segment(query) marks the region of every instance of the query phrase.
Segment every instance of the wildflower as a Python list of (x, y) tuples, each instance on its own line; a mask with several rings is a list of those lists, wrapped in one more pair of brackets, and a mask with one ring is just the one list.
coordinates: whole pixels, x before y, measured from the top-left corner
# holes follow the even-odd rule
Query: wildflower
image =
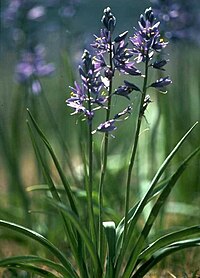
[[(111, 12), (110, 8), (106, 8), (103, 15), (102, 20), (104, 27), (100, 32), (100, 36), (98, 38), (95, 34), (95, 42), (90, 45), (96, 50), (96, 55), (94, 60), (95, 70), (98, 71), (104, 70), (104, 75), (109, 80), (114, 76), (115, 70), (117, 70), (122, 73), (126, 74), (135, 75), (141, 75), (141, 72), (134, 66), (135, 62), (129, 60), (133, 55), (132, 51), (128, 47), (128, 43), (125, 42), (126, 36), (127, 38), (128, 30), (122, 33), (112, 40), (111, 36), (115, 27), (116, 23), (116, 19)], [(106, 63), (107, 55), (110, 57), (109, 64)]]
[(31, 87), (35, 89), (33, 91), (34, 93), (36, 87), (37, 87), (37, 91), (39, 94), (39, 89), (38, 82), (32, 84), (32, 82), (40, 77), (43, 77), (51, 75), (54, 72), (55, 68), (53, 64), (51, 63), (46, 63), (44, 59), (45, 57), (45, 49), (41, 45), (37, 45), (33, 50), (27, 50), (22, 53), (22, 55), (21, 59), (17, 65), (15, 70), (15, 74), (16, 80), (20, 83), (26, 84), (31, 83)]
[(130, 40), (133, 45), (133, 50), (132, 48), (133, 53), (137, 55), (136, 59), (138, 63), (148, 61), (152, 59), (155, 52), (158, 52), (165, 48), (167, 44), (162, 38), (161, 40), (159, 29), (160, 22), (155, 22), (155, 18), (153, 12), (151, 8), (147, 9), (146, 8), (144, 15), (140, 16), (139, 26), (140, 30), (136, 30), (136, 32), (133, 37), (130, 37)]
[[(123, 73), (127, 73), (131, 75), (141, 75), (141, 72), (133, 65), (135, 64), (134, 62), (130, 62), (129, 60), (133, 55), (130, 50), (130, 49), (127, 48), (128, 44), (129, 43), (125, 43), (124, 39), (120, 41), (113, 46), (113, 61), (115, 68), (116, 69)], [(125, 36), (122, 37), (125, 38)]]
[(130, 100), (129, 94), (134, 90), (136, 91), (140, 91), (140, 89), (135, 85), (127, 81), (124, 81), (124, 84), (126, 85), (122, 85), (117, 88), (114, 92), (115, 95), (119, 95), (125, 97)]
[(104, 53), (109, 51), (110, 47), (110, 32), (106, 29), (101, 29), (100, 32), (100, 37), (98, 37), (95, 35), (94, 34), (95, 40), (96, 41), (92, 44), (91, 45), (92, 47), (97, 49), (99, 52), (100, 53)]
[(110, 119), (112, 120), (109, 120), (105, 122), (100, 124), (97, 128), (97, 129), (92, 132), (94, 134), (97, 130), (98, 132), (102, 132), (104, 133), (113, 131), (117, 129), (118, 128), (114, 125), (116, 121), (115, 119)]
[(149, 66), (151, 66), (156, 69), (162, 70), (165, 71), (165, 69), (163, 67), (167, 64), (167, 60), (164, 59), (160, 61), (156, 61)]
[(121, 119), (126, 120), (128, 118), (131, 113), (132, 107), (129, 105), (128, 107), (123, 110), (123, 111), (116, 114), (113, 119), (116, 120), (123, 120)]
[(84, 86), (90, 95), (90, 99), (91, 103), (101, 103), (105, 100), (104, 99), (100, 93), (103, 86), (103, 83), (100, 78), (100, 73), (95, 70), (94, 61), (92, 58), (92, 57), (88, 51), (86, 49), (82, 57), (83, 67), (79, 66), (79, 72)]
[(106, 62), (105, 61), (104, 57), (101, 52), (99, 55), (94, 57), (93, 59), (94, 67), (94, 71), (97, 72), (101, 70), (107, 66)]
[[(113, 119), (106, 121), (105, 122), (100, 124), (97, 128), (97, 129), (92, 132), (92, 134), (96, 133), (98, 130), (98, 132), (109, 133), (112, 131), (116, 130), (118, 128), (115, 125), (116, 121), (120, 121), (125, 120), (128, 118), (131, 113), (132, 107), (129, 105), (128, 107), (123, 110), (123, 111), (116, 114), (113, 118)], [(110, 136), (114, 137), (113, 135)]]
[(161, 78), (155, 82), (150, 85), (149, 87), (160, 88), (162, 88), (172, 83), (172, 82), (169, 77), (170, 76), (163, 78)]
[(74, 84), (75, 86), (69, 88), (72, 90), (70, 99), (65, 100), (68, 106), (74, 109), (74, 113), (71, 114), (76, 114), (81, 113), (90, 121), (93, 119), (95, 110), (103, 106), (108, 99), (101, 93), (101, 89), (102, 89), (104, 85), (100, 78), (100, 74), (95, 67), (93, 58), (87, 50), (85, 50), (82, 57), (82, 64), (79, 68), (79, 72), (81, 79), (81, 85), (75, 81)]

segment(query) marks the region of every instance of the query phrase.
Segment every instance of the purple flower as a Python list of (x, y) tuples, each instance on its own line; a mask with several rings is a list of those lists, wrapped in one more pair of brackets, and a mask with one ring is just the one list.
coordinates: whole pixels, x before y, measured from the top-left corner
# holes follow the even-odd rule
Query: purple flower
[(75, 87), (70, 87), (72, 91), (71, 93), (71, 97), (70, 98), (66, 100), (67, 105), (70, 107), (74, 109), (74, 111), (72, 114), (72, 115), (80, 113), (84, 114), (88, 119), (89, 120), (91, 120), (93, 118), (94, 114), (93, 112), (88, 110), (85, 106), (85, 102), (87, 102), (87, 94), (85, 86), (81, 85), (83, 86), (79, 85), (76, 81), (74, 83)]
[(103, 133), (107, 132), (110, 132), (117, 129), (117, 127), (113, 124), (115, 124), (115, 120), (113, 119), (107, 121), (103, 123), (102, 123), (97, 127), (96, 131), (101, 132), (105, 132)]
[(130, 49), (127, 48), (128, 44), (123, 40), (121, 40), (113, 46), (113, 61), (115, 68), (116, 69), (123, 73), (128, 73), (132, 75), (139, 75), (141, 74), (139, 70), (136, 70), (138, 69), (134, 67), (134, 62), (130, 62), (129, 60), (133, 55), (130, 50)]
[[(45, 7), (41, 5), (37, 5), (34, 0), (25, 1), (27, 0), (10, 0), (8, 4), (2, 14), (4, 23), (5, 23), (9, 28), (11, 24), (15, 24), (15, 29), (20, 23), (20, 21), (24, 21), (24, 19), (33, 20), (40, 20), (44, 17), (46, 13), (46, 9)], [(19, 26), (20, 29), (23, 26)]]
[[(126, 74), (135, 75), (141, 75), (141, 72), (135, 67), (135, 63), (129, 60), (133, 55), (133, 54), (130, 49), (127, 48), (128, 44), (124, 40), (127, 34), (127, 32), (125, 32), (117, 37), (113, 42), (110, 42), (110, 36), (108, 37), (102, 36), (102, 34), (108, 34), (107, 30), (103, 29), (105, 30), (101, 30), (101, 36), (100, 38), (96, 37), (96, 41), (92, 44), (91, 44), (96, 50), (97, 54), (94, 59), (95, 71), (100, 71), (104, 69), (105, 76), (109, 79), (113, 77), (114, 75), (114, 70), (116, 69), (121, 72)], [(112, 73), (110, 70), (110, 66), (107, 65), (105, 55), (110, 52), (111, 50), (113, 53), (112, 62), (114, 67)]]
[(98, 108), (103, 107), (107, 100), (106, 96), (102, 95), (101, 91), (104, 85), (100, 78), (100, 75), (95, 65), (93, 58), (87, 50), (85, 50), (82, 57), (82, 64), (79, 68), (79, 72), (81, 79), (81, 86), (75, 81), (75, 87), (70, 87), (72, 91), (71, 96), (66, 102), (68, 106), (74, 109), (74, 114), (82, 113), (90, 122), (94, 116), (94, 111)]
[(92, 44), (91, 45), (92, 47), (97, 49), (99, 52), (100, 53), (108, 52), (110, 48), (110, 32), (106, 29), (101, 29), (100, 32), (100, 37), (97, 37), (95, 34), (95, 42)]
[[(21, 59), (17, 65), (16, 64), (15, 74), (16, 80), (20, 83), (32, 83), (36, 78), (48, 76), (52, 74), (54, 72), (55, 68), (53, 64), (51, 63), (46, 63), (44, 59), (45, 55), (45, 51), (43, 47), (39, 45), (32, 50), (27, 50), (22, 53)], [(30, 86), (33, 88), (33, 92), (35, 92), (39, 93), (39, 87), (41, 88), (38, 84), (34, 83)]]
[(124, 84), (126, 85), (122, 85), (117, 88), (114, 92), (115, 95), (119, 95), (125, 97), (130, 100), (129, 94), (134, 90), (136, 91), (140, 91), (140, 89), (135, 85), (127, 81), (124, 81)]
[(17, 64), (16, 69), (16, 78), (18, 82), (22, 82), (22, 83), (26, 81), (33, 75), (36, 77), (41, 77), (48, 76), (54, 72), (55, 68), (53, 64), (52, 63), (46, 64), (45, 60), (44, 59), (45, 53), (45, 49), (41, 45), (37, 45), (33, 50), (29, 51), (24, 51), (21, 58), (20, 62)]
[(161, 78), (155, 82), (150, 85), (149, 87), (160, 88), (162, 88), (172, 83), (172, 82), (169, 77), (170, 76), (163, 78)]
[(133, 53), (137, 55), (137, 62), (143, 62), (151, 60), (153, 58), (154, 52), (159, 52), (164, 48), (165, 48), (167, 44), (168, 43), (163, 41), (160, 37), (159, 27), (160, 23), (159, 22), (155, 22), (155, 18), (153, 12), (151, 8), (147, 9), (146, 8), (144, 15), (140, 15), (139, 28), (139, 32), (137, 29), (133, 37), (130, 37), (130, 40), (133, 45), (133, 50), (132, 48)]
[(106, 62), (105, 61), (104, 57), (102, 53), (98, 54), (100, 55), (94, 57), (93, 60), (94, 67), (94, 71), (97, 72), (101, 70), (107, 66)]
[[(95, 36), (95, 42), (90, 45), (96, 50), (96, 56), (94, 60), (95, 70), (98, 71), (104, 70), (104, 74), (108, 81), (112, 79), (116, 69), (120, 72), (125, 74), (136, 75), (141, 75), (141, 72), (134, 66), (135, 63), (129, 59), (133, 56), (133, 52), (128, 47), (128, 43), (125, 42), (126, 36), (127, 38), (128, 30), (120, 34), (112, 40), (112, 33), (115, 27), (116, 23), (116, 19), (111, 12), (110, 8), (105, 8), (104, 13), (102, 20), (104, 27), (100, 32), (100, 37)], [(109, 64), (106, 63), (108, 56), (113, 58), (109, 59)]]
[(116, 114), (113, 119), (116, 120), (122, 120), (123, 119), (124, 120), (128, 118), (131, 113), (132, 107), (129, 105), (128, 107), (123, 110), (123, 111)]
[(131, 108), (130, 104), (128, 107), (123, 110), (123, 111), (116, 114), (113, 118), (113, 119), (106, 121), (105, 122), (100, 124), (97, 128), (97, 129), (92, 132), (92, 134), (96, 133), (98, 130), (98, 132), (109, 133), (117, 129), (117, 127), (115, 125), (116, 121), (120, 121), (125, 120), (128, 118), (131, 113), (132, 108)]
[(163, 67), (167, 64), (167, 60), (163, 59), (164, 60), (156, 61), (149, 66), (151, 66), (156, 69), (162, 70), (165, 71), (165, 69)]

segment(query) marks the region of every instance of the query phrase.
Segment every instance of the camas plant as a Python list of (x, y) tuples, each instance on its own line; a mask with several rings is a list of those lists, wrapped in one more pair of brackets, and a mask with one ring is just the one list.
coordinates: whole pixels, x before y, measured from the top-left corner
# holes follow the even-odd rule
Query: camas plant
[[(84, 163), (84, 189), (86, 193), (87, 207), (87, 214), (83, 217), (78, 198), (72, 189), (60, 165), (52, 147), (29, 111), (28, 126), (35, 151), (42, 168), (51, 195), (50, 204), (58, 209), (59, 215), (63, 222), (63, 241), (65, 234), (73, 258), (71, 261), (65, 253), (57, 248), (53, 243), (36, 232), (16, 224), (1, 220), (0, 226), (12, 230), (35, 240), (50, 251), (56, 259), (57, 262), (37, 256), (20, 256), (7, 258), (0, 261), (0, 266), (22, 269), (38, 274), (43, 277), (56, 277), (85, 278), (89, 277), (126, 278), (142, 277), (155, 265), (167, 255), (185, 248), (200, 245), (200, 225), (177, 230), (151, 240), (150, 232), (161, 209), (174, 186), (189, 162), (198, 152), (200, 148), (195, 149), (167, 179), (161, 180), (162, 176), (172, 159), (194, 128), (196, 124), (184, 135), (171, 152), (157, 171), (150, 184), (146, 193), (140, 201), (130, 207), (130, 190), (132, 182), (132, 174), (142, 122), (145, 117), (145, 112), (151, 100), (148, 94), (149, 87), (161, 90), (172, 82), (168, 76), (149, 84), (149, 71), (156, 69), (162, 71), (168, 60), (158, 60), (156, 54), (161, 52), (168, 44), (160, 37), (159, 24), (156, 20), (151, 8), (145, 10), (144, 15), (140, 15), (139, 27), (131, 37), (127, 39), (128, 32), (115, 36), (116, 19), (113, 15), (110, 8), (105, 8), (102, 20), (103, 27), (99, 37), (95, 36), (95, 40), (92, 46), (95, 50), (94, 57), (89, 51), (85, 50), (82, 59), (82, 63), (79, 67), (80, 82), (75, 82), (74, 87), (70, 87), (72, 92), (66, 102), (69, 107), (73, 109), (73, 114), (80, 114), (86, 121), (88, 128), (88, 135), (87, 140), (88, 144), (87, 153), (82, 154)], [(131, 150), (127, 152), (129, 163), (127, 171), (124, 216), (118, 224), (111, 219), (105, 222), (103, 198), (103, 192), (106, 176), (109, 142), (112, 134), (117, 128), (117, 124), (128, 118), (131, 122), (131, 103), (127, 104), (123, 111), (113, 112), (113, 98), (126, 98), (129, 103), (133, 94), (139, 95), (139, 104), (134, 135)], [(103, 133), (102, 165), (99, 179), (98, 204), (97, 215), (94, 210), (93, 192), (94, 188), (94, 167), (93, 159), (95, 154), (94, 145), (95, 138), (99, 133)], [(55, 184), (43, 157), (36, 136), (38, 135), (45, 145), (55, 165), (68, 198), (68, 202), (62, 198), (59, 189)], [(143, 211), (151, 200), (153, 204), (142, 230), (138, 233), (137, 223), (142, 217)], [(123, 84), (115, 88), (114, 80), (119, 77), (117, 72), (124, 75), (125, 79)], [(103, 119), (97, 126), (94, 120), (98, 110), (103, 111), (102, 115)], [(142, 86), (140, 87), (130, 80), (136, 78), (142, 79)], [(137, 69), (136, 64), (141, 64), (142, 71)]]

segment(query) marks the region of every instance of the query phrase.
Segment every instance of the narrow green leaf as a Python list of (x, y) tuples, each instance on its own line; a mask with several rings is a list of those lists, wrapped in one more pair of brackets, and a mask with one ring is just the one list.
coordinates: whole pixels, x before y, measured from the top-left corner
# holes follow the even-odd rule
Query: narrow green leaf
[(59, 278), (57, 277), (59, 276), (55, 275), (49, 271), (35, 266), (33, 265), (24, 264), (20, 263), (10, 263), (9, 268), (13, 268), (15, 269), (22, 270), (39, 275), (40, 277), (51, 278)]
[[(169, 178), (168, 178), (159, 183), (156, 187), (152, 192), (152, 193), (147, 201), (146, 205), (151, 201), (161, 192), (168, 182), (169, 180)], [(121, 244), (121, 243), (124, 227), (124, 218), (125, 220), (124, 216), (119, 223), (116, 229), (116, 233), (117, 243), (116, 242), (117, 247), (116, 247), (119, 251)], [(139, 205), (140, 202), (139, 201), (129, 210), (128, 217), (128, 225), (131, 222), (138, 205)]]
[(30, 117), (31, 121), (40, 137), (44, 143), (50, 154), (57, 170), (62, 181), (64, 187), (66, 191), (70, 204), (73, 211), (78, 215), (78, 210), (75, 203), (73, 192), (72, 192), (68, 182), (64, 173), (53, 150), (53, 149), (50, 144), (46, 137), (39, 127), (29, 110), (27, 108), (28, 113)]
[(195, 127), (198, 123), (197, 121), (188, 131), (177, 144), (171, 152), (164, 161), (154, 177), (149, 187), (149, 189), (145, 195), (141, 200), (138, 205), (135, 211), (129, 226), (127, 235), (126, 237), (119, 256), (116, 267), (116, 277), (118, 275), (123, 264), (123, 259), (125, 258), (125, 254), (127, 251), (127, 249), (130, 245), (130, 241), (131, 243), (134, 236), (134, 235), (133, 231), (138, 220), (143, 211), (143, 210), (152, 194), (152, 193), (156, 186), (163, 173), (176, 153), (185, 141)]
[(107, 221), (102, 223), (104, 227), (107, 240), (108, 248), (108, 256), (106, 268), (106, 277), (111, 278), (109, 277), (113, 277), (114, 271), (114, 263), (116, 251), (116, 230), (115, 223), (112, 221)]
[(136, 264), (139, 257), (139, 255), (147, 240), (148, 235), (152, 227), (161, 208), (164, 204), (174, 186), (179, 178), (182, 174), (186, 167), (189, 161), (197, 154), (200, 149), (200, 147), (199, 147), (188, 156), (182, 163), (176, 171), (172, 176), (167, 185), (163, 190), (158, 198), (151, 211), (143, 229), (135, 245), (131, 254), (125, 270), (123, 276), (123, 278), (129, 278)]
[[(71, 225), (67, 220), (66, 222), (65, 216), (62, 211), (59, 211), (61, 215), (63, 221), (66, 234), (70, 246), (73, 254), (79, 266), (79, 269), (84, 278), (86, 269), (84, 264), (84, 260), (82, 254), (82, 249), (81, 242), (75, 231)], [(39, 149), (38, 145), (36, 141), (30, 125), (28, 121), (27, 120), (27, 124), (29, 129), (30, 135), (36, 155), (42, 166), (43, 173), (48, 185), (49, 185), (49, 189), (51, 192), (54, 200), (58, 201), (56, 202), (61, 202), (61, 200), (50, 174), (50, 172), (48, 166), (44, 161)]]
[(97, 277), (101, 277), (102, 270), (98, 254), (97, 255), (96, 249), (87, 230), (86, 229), (82, 224), (80, 221), (80, 220), (75, 213), (67, 208), (64, 204), (53, 201), (52, 204), (64, 212), (67, 218), (73, 225), (77, 230), (89, 253), (93, 262)]
[(200, 238), (195, 238), (197, 239), (192, 239), (181, 241), (179, 241), (155, 252), (151, 258), (139, 267), (139, 269), (130, 277), (133, 278), (141, 278), (145, 276), (148, 272), (150, 270), (159, 262), (164, 258), (167, 256), (168, 256), (175, 252), (180, 251), (187, 248), (197, 247), (200, 246)]
[[(46, 180), (49, 187), (49, 189), (53, 197), (56, 201), (61, 202), (61, 200), (56, 187), (54, 184), (53, 180), (52, 180), (48, 166), (43, 159), (40, 150), (36, 141), (32, 130), (30, 125), (28, 121), (27, 122), (29, 132), (32, 142), (37, 158), (40, 163), (41, 163), (42, 167), (43, 174)], [(73, 250), (76, 250), (76, 245), (75, 247), (76, 241), (75, 236), (69, 224), (66, 222), (65, 217), (61, 212), (61, 216), (63, 221), (67, 236), (69, 239)]]
[(139, 260), (147, 259), (148, 257), (154, 255), (152, 254), (162, 248), (166, 247), (166, 246), (175, 242), (181, 240), (186, 237), (188, 237), (187, 238), (192, 236), (195, 234), (200, 234), (200, 227), (198, 224), (197, 226), (193, 226), (188, 228), (183, 229), (179, 231), (173, 232), (163, 236), (152, 243), (142, 252), (141, 253), (139, 257)]
[(39, 257), (37, 256), (29, 255), (27, 256), (16, 256), (10, 257), (3, 259), (0, 260), (0, 267), (7, 267), (11, 265), (12, 264), (31, 263), (42, 264), (43, 266), (47, 266), (55, 270), (59, 273), (65, 276), (69, 274), (63, 266), (50, 260)]
[(48, 249), (62, 264), (70, 276), (68, 277), (77, 278), (78, 278), (78, 275), (76, 273), (76, 272), (70, 263), (61, 251), (54, 245), (40, 234), (36, 232), (26, 228), (17, 224), (2, 220), (0, 220), (0, 226), (3, 227), (10, 229), (15, 232), (18, 232), (22, 234), (22, 235), (35, 240), (42, 245)]
[(49, 191), (49, 186), (46, 184), (36, 184), (38, 185), (33, 185), (29, 186), (26, 188), (27, 192), (40, 191)]

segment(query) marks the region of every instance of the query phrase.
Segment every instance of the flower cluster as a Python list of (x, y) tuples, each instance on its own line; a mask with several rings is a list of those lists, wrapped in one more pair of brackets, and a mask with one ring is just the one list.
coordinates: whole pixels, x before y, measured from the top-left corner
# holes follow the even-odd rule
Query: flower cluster
[(82, 82), (81, 86), (75, 81), (75, 87), (70, 87), (72, 91), (71, 96), (66, 102), (68, 106), (74, 109), (74, 114), (81, 113), (90, 121), (91, 121), (94, 115), (94, 109), (95, 111), (99, 105), (99, 107), (104, 106), (107, 99), (102, 93), (103, 83), (100, 78), (100, 73), (95, 70), (94, 63), (90, 54), (87, 50), (85, 50), (82, 59), (82, 66), (79, 66), (79, 71)]
[(164, 48), (166, 47), (167, 43), (163, 41), (164, 40), (160, 37), (160, 33), (158, 28), (160, 24), (160, 22), (155, 22), (155, 18), (153, 12), (151, 8), (145, 10), (145, 14), (140, 16), (139, 26), (140, 30), (135, 33), (133, 37), (130, 38), (131, 43), (133, 44), (133, 48), (132, 50), (137, 56), (137, 61), (139, 64), (142, 60), (142, 62), (149, 61), (153, 56), (155, 52), (159, 52), (160, 51)]
[[(99, 71), (103, 69), (105, 75), (108, 79), (113, 77), (116, 69), (120, 72), (125, 73), (132, 75), (141, 75), (140, 71), (134, 66), (134, 62), (129, 60), (133, 55), (130, 49), (128, 49), (128, 43), (125, 42), (128, 32), (126, 31), (116, 37), (112, 41), (112, 34), (115, 28), (116, 24), (116, 19), (112, 14), (110, 8), (106, 8), (104, 11), (104, 15), (102, 19), (102, 24), (103, 22), (104, 28), (100, 32), (100, 37), (95, 36), (96, 40), (93, 44), (91, 44), (96, 51), (96, 55), (94, 59), (95, 63), (95, 68)], [(109, 55), (111, 59), (106, 59)], [(108, 63), (105, 61), (108, 60)]]
[(34, 48), (34, 49), (27, 51), (23, 51), (21, 58), (16, 67), (15, 72), (16, 79), (19, 83), (26, 84), (28, 85), (30, 90), (35, 94), (36, 94), (40, 93), (41, 89), (41, 87), (38, 78), (41, 77), (48, 76), (53, 73), (55, 69), (53, 64), (51, 63), (46, 63), (44, 59), (45, 57), (45, 50), (43, 46), (39, 45)]
[[(153, 82), (150, 86), (146, 85), (141, 89), (132, 82), (125, 80), (123, 85), (113, 88), (113, 80), (117, 71), (121, 74), (132, 76), (143, 76), (145, 79), (145, 84), (147, 84), (147, 77), (139, 71), (135, 65), (141, 62), (145, 64), (146, 72), (151, 68), (158, 69), (163, 71), (168, 60), (163, 59), (158, 61), (154, 59), (156, 53), (165, 48), (167, 44), (161, 37), (159, 30), (160, 23), (156, 21), (152, 9), (146, 9), (144, 15), (140, 15), (139, 30), (136, 29), (135, 34), (129, 39), (131, 44), (127, 40), (128, 31), (123, 32), (117, 36), (113, 36), (116, 24), (116, 19), (113, 15), (110, 8), (105, 8), (102, 19), (103, 27), (100, 32), (100, 36), (95, 36), (95, 41), (91, 44), (95, 51), (95, 55), (91, 56), (89, 52), (85, 50), (82, 60), (82, 66), (78, 68), (82, 83), (80, 86), (76, 81), (74, 89), (71, 87), (72, 93), (70, 98), (66, 101), (67, 105), (74, 109), (74, 114), (81, 113), (91, 122), (95, 114), (95, 109), (100, 108), (111, 109), (111, 100), (113, 96), (122, 96), (129, 100), (132, 92), (136, 91), (143, 95), (141, 109), (142, 117), (151, 100), (148, 94), (146, 96), (146, 90), (150, 87), (160, 89), (172, 83), (169, 77), (165, 77)], [(101, 123), (93, 132), (110, 132), (116, 130), (116, 122), (121, 121), (129, 117), (131, 109), (130, 105), (121, 112), (113, 116), (109, 112), (105, 122)]]
[[(160, 70), (164, 70), (164, 66), (167, 64), (168, 60), (164, 59), (157, 61), (156, 59), (153, 63), (149, 63), (154, 57), (156, 53), (160, 52), (167, 46), (168, 42), (164, 42), (163, 38), (162, 38), (159, 30), (160, 22), (156, 22), (154, 14), (151, 8), (145, 10), (144, 15), (141, 15), (138, 23), (139, 25), (139, 30), (136, 30), (135, 34), (129, 39), (133, 45), (133, 49), (132, 50), (134, 54), (135, 52), (137, 63), (143, 62), (146, 63), (147, 67), (151, 66), (152, 68)], [(149, 87), (152, 87), (160, 89), (172, 83), (169, 77), (164, 77), (166, 78), (161, 78), (150, 85)]]

